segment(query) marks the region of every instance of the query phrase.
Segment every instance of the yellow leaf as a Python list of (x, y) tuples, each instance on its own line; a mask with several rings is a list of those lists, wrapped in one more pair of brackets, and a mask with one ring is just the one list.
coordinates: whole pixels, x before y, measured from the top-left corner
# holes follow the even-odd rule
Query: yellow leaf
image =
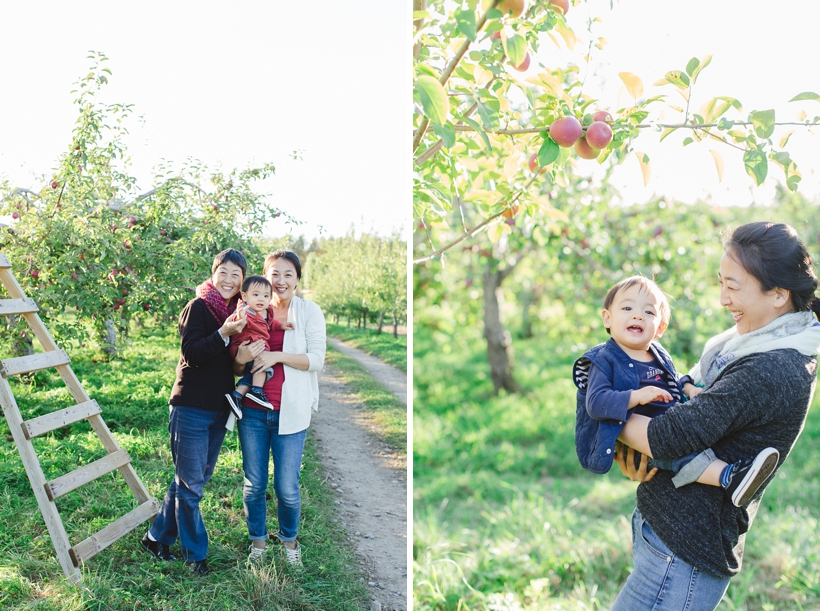
[(798, 119), (799, 121), (803, 121), (806, 119), (807, 115), (807, 113), (803, 110), (801, 110), (798, 115)]
[(520, 168), (519, 162), (516, 157), (512, 156), (507, 156), (503, 164), (502, 174), (505, 179), (509, 180), (513, 178)]
[(474, 70), (474, 76), (476, 83), (479, 87), (484, 86), (492, 80), (493, 76), (492, 72), (483, 68), (480, 65), (476, 64)]
[(560, 48), (561, 46), (559, 40), (556, 36), (553, 31), (548, 31), (548, 35), (555, 45)]
[(718, 152), (714, 150), (710, 150), (710, 152), (713, 156), (717, 171), (718, 175), (719, 182), (723, 182), (722, 181), (724, 170), (724, 162), (722, 156)]
[(469, 171), (478, 171), (479, 169), (478, 163), (472, 158), (467, 156), (459, 158), (459, 164), (464, 167)]
[(642, 96), (643, 92), (643, 84), (640, 78), (635, 74), (628, 72), (620, 72), (619, 76), (631, 97), (636, 100)]
[(535, 85), (542, 87), (555, 97), (560, 98), (564, 96), (564, 90), (563, 83), (556, 77), (546, 72), (542, 72), (535, 76), (527, 79), (527, 81)]
[(507, 224), (499, 221), (489, 226), (487, 230), (488, 236), (491, 242), (495, 244), (499, 241), (504, 234), (510, 233), (511, 229)]
[(560, 34), (569, 50), (572, 51), (574, 47), (578, 40), (574, 32), (563, 23), (559, 21), (553, 28)]
[(792, 130), (783, 135), (784, 136), (780, 139), (779, 146), (784, 149), (790, 137), (794, 132), (794, 130)]
[(651, 176), (651, 171), (650, 162), (648, 156), (644, 153), (638, 151), (634, 151), (640, 165), (641, 171), (643, 176), (644, 186), (647, 186)]

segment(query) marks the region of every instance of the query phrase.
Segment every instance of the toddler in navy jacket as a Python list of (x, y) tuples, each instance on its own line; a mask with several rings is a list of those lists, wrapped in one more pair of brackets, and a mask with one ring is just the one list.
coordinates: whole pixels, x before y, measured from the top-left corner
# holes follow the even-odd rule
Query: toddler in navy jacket
[[(632, 276), (621, 281), (610, 289), (605, 297), (602, 318), (611, 339), (594, 347), (577, 360), (573, 367), (573, 379), (577, 387), (576, 424), (576, 449), (581, 465), (594, 473), (607, 473), (612, 465), (618, 437), (631, 412), (653, 417), (682, 402), (685, 393), (689, 398), (701, 390), (678, 375), (671, 358), (658, 341), (668, 326), (670, 309), (666, 296), (654, 282), (642, 276)], [(673, 482), (677, 487), (695, 482), (722, 487), (736, 505), (741, 497), (750, 497), (768, 478), (772, 471), (765, 466), (777, 461), (777, 449), (767, 448), (754, 457), (730, 465), (717, 458), (710, 448), (684, 457), (658, 459), (648, 458), (647, 469), (658, 468), (676, 472)], [(636, 467), (641, 455), (636, 452)]]

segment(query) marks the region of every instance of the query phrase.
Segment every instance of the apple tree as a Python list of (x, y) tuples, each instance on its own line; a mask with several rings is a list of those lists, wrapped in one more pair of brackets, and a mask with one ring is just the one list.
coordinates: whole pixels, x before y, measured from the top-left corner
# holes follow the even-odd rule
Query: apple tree
[[(415, 70), (413, 143), (414, 173), (414, 271), (424, 283), (456, 248), (464, 248), (484, 270), (481, 275), (485, 313), (485, 335), (495, 388), (515, 388), (508, 358), (509, 338), (497, 313), (499, 289), (529, 252), (559, 258), (567, 256), (558, 236), (566, 237), (572, 226), (585, 224), (565, 207), (567, 193), (580, 194), (588, 188), (605, 184), (609, 170), (630, 157), (637, 159), (646, 182), (651, 178), (651, 160), (641, 150), (640, 139), (652, 137), (685, 146), (708, 143), (719, 176), (725, 164), (719, 148), (738, 150), (751, 181), (758, 185), (773, 174), (791, 191), (797, 190), (802, 175), (787, 150), (786, 123), (777, 121), (773, 110), (744, 110), (740, 100), (726, 96), (705, 98), (696, 85), (701, 72), (708, 68), (711, 57), (693, 58), (684, 66), (671, 66), (648, 97), (640, 77), (625, 71), (618, 75), (633, 102), (619, 109), (606, 108), (589, 94), (582, 69), (577, 65), (542, 65), (538, 61), (540, 47), (553, 44), (574, 50), (577, 45), (579, 65), (592, 53), (602, 53), (603, 42), (594, 37), (594, 21), (589, 24), (589, 45), (580, 50), (580, 37), (567, 25), (566, 16), (575, 6), (566, 0), (414, 0), (414, 66)], [(792, 96), (793, 101), (817, 102), (820, 97), (811, 91)], [(794, 124), (806, 127), (820, 123), (820, 116), (805, 116)]]
[[(111, 73), (102, 54), (93, 54), (93, 69), (77, 83), (76, 102), (79, 115), (66, 147), (53, 169), (35, 189), (3, 183), (0, 215), (11, 215), (12, 223), (0, 231), (0, 251), (8, 257), (26, 294), (35, 299), (54, 336), (63, 344), (71, 340), (82, 343), (91, 335), (111, 350), (117, 332), (127, 333), (129, 321), (153, 318), (166, 322), (175, 320), (185, 302), (193, 296), (194, 287), (209, 277), (213, 255), (228, 246), (243, 250), (248, 257), (257, 254), (251, 238), (267, 220), (282, 214), (253, 189), (254, 183), (273, 174), (273, 165), (228, 172), (211, 172), (203, 164), (191, 160), (179, 167), (161, 166), (155, 169), (154, 186), (146, 192), (139, 192), (135, 178), (128, 173), (129, 156), (123, 141), (132, 105), (103, 103), (98, 99)], [(17, 338), (15, 349), (30, 341), (25, 325), (18, 321), (7, 336)]]

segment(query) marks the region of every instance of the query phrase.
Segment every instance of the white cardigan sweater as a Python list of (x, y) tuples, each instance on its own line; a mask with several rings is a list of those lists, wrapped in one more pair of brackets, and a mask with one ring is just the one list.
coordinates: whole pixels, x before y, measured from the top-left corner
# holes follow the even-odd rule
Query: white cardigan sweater
[(282, 351), (291, 354), (306, 354), (309, 361), (308, 371), (304, 371), (284, 365), (285, 379), (282, 389), (280, 411), (279, 434), (285, 435), (299, 432), (308, 428), (312, 410), (318, 411), (319, 390), (318, 385), (318, 373), (323, 367), (326, 350), (326, 326), (324, 316), (319, 306), (294, 295), (291, 300), (288, 313), (288, 321), (294, 323), (295, 329), (285, 331)]

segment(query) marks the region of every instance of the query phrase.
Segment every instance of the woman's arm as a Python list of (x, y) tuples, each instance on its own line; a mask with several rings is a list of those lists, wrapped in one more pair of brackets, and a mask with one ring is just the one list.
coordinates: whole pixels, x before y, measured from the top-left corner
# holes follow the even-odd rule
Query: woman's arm
[(638, 414), (632, 414), (625, 424), (618, 438), (623, 444), (640, 452), (645, 456), (652, 456), (648, 438), (647, 431), (651, 418)]
[[(196, 299), (188, 303), (180, 315), (178, 327), (181, 343), (181, 358), (189, 366), (196, 367), (222, 353), (226, 346), (224, 337), (221, 333), (222, 328), (213, 331), (215, 321), (202, 300)], [(235, 333), (243, 327), (246, 321), (242, 320), (229, 326), (228, 330)]]
[[(306, 340), (306, 353), (296, 354), (281, 352), (262, 352), (252, 358), (241, 363), (241, 367), (250, 360), (254, 361), (253, 373), (273, 366), (278, 363), (303, 371), (319, 371), (323, 367), (326, 350), (326, 328), (324, 316), (320, 308), (312, 302), (305, 302), (305, 316), (302, 331), (298, 327), (291, 332), (304, 332)], [(237, 361), (241, 360), (237, 352)], [(236, 361), (234, 368), (236, 373), (237, 367)]]

